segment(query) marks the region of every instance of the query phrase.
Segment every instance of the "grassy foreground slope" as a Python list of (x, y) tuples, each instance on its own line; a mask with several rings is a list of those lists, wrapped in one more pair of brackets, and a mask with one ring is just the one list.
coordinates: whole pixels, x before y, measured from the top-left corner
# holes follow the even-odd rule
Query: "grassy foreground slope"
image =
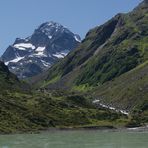
[(66, 93), (56, 91), (52, 92), (40, 92), (36, 91), (32, 92), (27, 90), (28, 85), (18, 80), (16, 76), (12, 74), (4, 64), (4, 63), (0, 62), (0, 88), (1, 86), (0, 95), (0, 133), (10, 133), (21, 132), (32, 131), (43, 130), (53, 127), (72, 127), (103, 126), (111, 128), (116, 125), (125, 125), (128, 121), (127, 117), (117, 113), (102, 109), (98, 109), (94, 106), (89, 98), (79, 95), (71, 93), (66, 92)]
[(92, 104), (89, 99), (82, 96), (72, 94), (57, 92), (48, 93), (44, 94), (35, 92), (37, 94), (30, 94), (14, 93), (0, 94), (0, 133), (9, 133), (22, 132), (31, 131), (46, 130), (53, 127), (58, 128), (62, 128), (91, 127), (97, 126), (98, 127), (106, 127), (111, 128), (117, 126), (123, 126), (127, 124), (129, 120), (124, 115), (103, 109), (98, 109), (94, 106)]

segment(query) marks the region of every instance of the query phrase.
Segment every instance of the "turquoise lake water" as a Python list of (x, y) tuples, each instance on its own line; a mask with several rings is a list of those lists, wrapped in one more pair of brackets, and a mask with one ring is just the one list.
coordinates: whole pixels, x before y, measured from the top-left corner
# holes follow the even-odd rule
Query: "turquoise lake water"
[(0, 135), (0, 148), (148, 148), (148, 132), (131, 132), (127, 131), (117, 132), (110, 131), (88, 130), (81, 130), (79, 131), (51, 131), (43, 133), (37, 134), (25, 134), (5, 135)]

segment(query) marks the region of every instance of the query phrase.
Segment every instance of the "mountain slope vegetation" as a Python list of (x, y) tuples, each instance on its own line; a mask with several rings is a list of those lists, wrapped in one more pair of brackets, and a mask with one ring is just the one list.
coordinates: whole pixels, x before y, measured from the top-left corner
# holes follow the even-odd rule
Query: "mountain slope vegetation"
[(102, 100), (105, 101), (109, 103), (116, 102), (117, 105), (119, 105), (125, 109), (129, 110), (135, 106), (137, 106), (142, 103), (143, 100), (146, 101), (148, 97), (148, 83), (145, 82), (148, 82), (148, 61), (144, 63), (140, 65), (128, 72), (112, 80), (105, 83), (104, 84), (97, 87), (93, 90), (95, 95), (99, 98), (99, 96), (104, 99)]
[[(47, 71), (35, 77), (28, 80), (32, 85), (33, 89), (29, 91), (25, 89), (30, 87), (26, 86), (23, 82), (18, 80), (16, 76), (10, 72), (6, 66), (0, 61), (0, 87), (2, 88), (0, 92), (0, 133), (7, 133), (20, 131), (22, 132), (26, 131), (43, 130), (55, 127), (58, 128), (65, 128), (81, 127), (85, 128), (100, 127), (106, 127), (110, 128), (127, 126), (129, 127), (145, 125), (148, 123), (148, 42), (148, 4), (147, 0), (145, 0), (131, 12), (126, 14), (119, 14), (104, 24), (96, 27), (88, 32), (79, 47), (72, 51), (62, 60), (53, 66)], [(126, 111), (130, 114), (125, 115), (121, 112), (122, 110)], [(111, 109), (102, 106), (110, 106)]]
[[(146, 61), (147, 61), (148, 57), (148, 36), (148, 5), (146, 1), (144, 1), (137, 7), (131, 12), (127, 14), (119, 14), (114, 17), (106, 23), (89, 31), (84, 39), (78, 48), (73, 51), (63, 60), (53, 66), (48, 72), (44, 78), (44, 84), (49, 84), (57, 82), (56, 86), (63, 87), (69, 87), (85, 85), (88, 86), (97, 86), (113, 79), (114, 78), (119, 76), (125, 73)], [(49, 87), (53, 87), (50, 84)], [(43, 80), (41, 77), (41, 81)]]
[(19, 80), (14, 74), (10, 72), (8, 68), (4, 63), (0, 61), (0, 93), (8, 91), (23, 91), (28, 90), (29, 86), (30, 85), (28, 85), (22, 81)]
[(59, 128), (63, 128), (86, 127), (86, 128), (95, 126), (102, 128), (104, 127), (109, 128), (113, 128), (113, 124), (115, 126), (125, 125), (129, 121), (126, 116), (125, 116), (120, 113), (118, 113), (104, 109), (99, 109), (95, 107), (92, 103), (90, 98), (80, 94), (76, 94), (71, 92), (64, 92), (56, 91), (50, 92), (34, 91), (28, 90), (29, 86), (21, 81), (13, 74), (9, 71), (7, 66), (5, 66), (3, 62), (0, 62), (0, 89), (1, 87), (0, 94), (0, 133), (6, 133), (25, 132), (42, 130), (46, 130), (54, 127)]
[(59, 92), (46, 93), (41, 93), (25, 94), (15, 92), (17, 93), (10, 93), (0, 94), (0, 133), (6, 133), (25, 132), (43, 130), (47, 130), (51, 128), (75, 128), (79, 127), (83, 128), (96, 127), (113, 128), (117, 126), (122, 126), (127, 124), (130, 120), (126, 116), (116, 112), (103, 109), (98, 109), (90, 102), (88, 98), (78, 95), (68, 93), (66, 94)]
[[(92, 29), (87, 33), (85, 38), (80, 45), (80, 46), (73, 51), (66, 57), (61, 61), (50, 68), (47, 72), (43, 74), (43, 77), (38, 76), (33, 83), (38, 86), (42, 87), (42, 89), (68, 89), (78, 91), (83, 91), (87, 92), (89, 90), (91, 94), (96, 93), (99, 97), (104, 98), (104, 102), (107, 104), (112, 104), (119, 108), (123, 108), (132, 112), (137, 107), (139, 103), (143, 104), (145, 102), (146, 107), (148, 95), (147, 92), (147, 85), (148, 81), (147, 79), (148, 67), (147, 63), (148, 59), (148, 1), (143, 1), (134, 10), (129, 13), (125, 14), (119, 14), (114, 17), (103, 25), (96, 27)], [(34, 83), (34, 82), (38, 81), (40, 83)]]

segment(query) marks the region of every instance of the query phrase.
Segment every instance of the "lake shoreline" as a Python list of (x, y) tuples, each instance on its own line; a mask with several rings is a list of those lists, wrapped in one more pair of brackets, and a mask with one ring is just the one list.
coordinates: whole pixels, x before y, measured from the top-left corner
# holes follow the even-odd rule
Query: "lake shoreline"
[(23, 131), (19, 131), (8, 133), (0, 133), (0, 135), (8, 135), (23, 134), (33, 134), (48, 133), (52, 132), (65, 131), (95, 131), (110, 132), (148, 132), (148, 124), (147, 126), (133, 127), (128, 128), (126, 127), (121, 127), (105, 126), (90, 126), (86, 127), (88, 126), (84, 127), (62, 127), (52, 128), (37, 130)]

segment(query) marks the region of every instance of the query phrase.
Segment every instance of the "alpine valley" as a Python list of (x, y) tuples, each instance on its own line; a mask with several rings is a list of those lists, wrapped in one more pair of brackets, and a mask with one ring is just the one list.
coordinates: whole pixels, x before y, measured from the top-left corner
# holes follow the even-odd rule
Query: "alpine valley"
[(118, 14), (104, 24), (89, 30), (84, 39), (80, 43), (80, 37), (58, 23), (50, 22), (42, 24), (31, 36), (25, 39), (16, 39), (15, 43), (7, 48), (1, 58), (3, 62), (0, 62), (0, 85), (1, 89), (0, 94), (0, 133), (10, 133), (46, 130), (53, 128), (77, 128), (113, 129), (118, 128), (148, 126), (148, 0), (143, 0), (135, 9), (128, 13), (124, 14)]

